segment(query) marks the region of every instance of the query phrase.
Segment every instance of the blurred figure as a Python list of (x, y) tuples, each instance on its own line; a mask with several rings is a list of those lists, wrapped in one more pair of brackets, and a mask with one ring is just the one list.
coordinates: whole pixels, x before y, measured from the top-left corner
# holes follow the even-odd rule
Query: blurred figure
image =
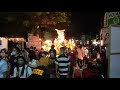
[(5, 60), (7, 63), (8, 67), (7, 78), (10, 78), (10, 74), (11, 66), (9, 62), (9, 57), (7, 56), (6, 55)]
[(85, 57), (83, 59), (85, 62), (85, 67), (87, 67), (87, 65), (89, 61), (89, 60), (86, 56), (85, 54)]
[(39, 53), (39, 61), (42, 56), (42, 52), (43, 54), (44, 50), (42, 47)]
[(28, 66), (25, 64), (25, 58), (22, 56), (18, 56), (17, 59), (17, 65), (14, 69), (14, 74), (13, 78), (28, 78), (32, 73), (32, 69)]
[(44, 51), (42, 55), (43, 56), (39, 61), (39, 65), (42, 66), (48, 67), (48, 66), (52, 64), (52, 60), (48, 57), (47, 58), (48, 53)]
[(39, 61), (39, 66), (43, 66), (49, 71), (50, 75), (53, 75), (53, 70), (52, 72), (53, 68), (53, 64), (52, 59), (51, 59), (47, 56), (48, 54), (49, 53), (44, 51), (42, 55), (43, 57), (42, 56), (40, 60)]
[(33, 69), (32, 72), (32, 74), (28, 77), (31, 78), (50, 78), (50, 72), (49, 68), (48, 68), (52, 61), (50, 62), (49, 58), (45, 56), (48, 54), (45, 52), (44, 51), (45, 55), (40, 59), (42, 60), (39, 60), (39, 66)]
[(22, 53), (22, 55), (25, 59), (27, 64), (30, 60), (29, 55), (29, 54), (27, 50), (28, 49), (24, 49)]
[(69, 58), (65, 55), (65, 49), (66, 48), (62, 47), (60, 49), (60, 54), (56, 60), (55, 62), (56, 66), (56, 77), (64, 78), (68, 78), (70, 75), (70, 62)]
[(67, 55), (70, 60), (70, 76), (72, 79), (73, 73), (74, 70), (73, 70), (76, 65), (76, 60), (75, 62), (76, 56), (75, 57), (76, 53), (69, 48), (68, 47), (68, 51)]
[(6, 55), (6, 52), (8, 52), (4, 49), (3, 48), (0, 52), (0, 57), (1, 55), (2, 59), (5, 59)]
[(32, 49), (29, 54), (30, 60), (28, 63), (28, 66), (32, 68), (32, 69), (37, 67), (39, 64), (38, 65), (38, 60), (37, 59), (34, 51), (32, 50), (34, 49)]
[(92, 63), (90, 61), (87, 65), (87, 68), (83, 69), (82, 74), (82, 78), (93, 78), (93, 74), (94, 76), (92, 69)]
[(81, 73), (80, 68), (82, 68), (80, 63), (81, 61), (78, 57), (78, 53), (75, 53), (75, 64), (73, 68), (73, 76), (71, 77), (76, 78), (81, 78)]
[(79, 46), (77, 50), (78, 54), (78, 58), (80, 61), (81, 68), (82, 70), (83, 62), (83, 53), (82, 46)]
[(5, 57), (3, 60), (3, 58), (5, 54), (4, 50), (0, 52), (0, 78), (7, 78), (8, 74), (8, 66), (6, 60), (5, 62)]
[(16, 66), (16, 62), (17, 62), (16, 58), (19, 54), (19, 49), (17, 47), (13, 47), (10, 58), (10, 66), (11, 64), (10, 77), (14, 76), (13, 75), (13, 71)]
[(34, 47), (34, 51), (36, 55), (36, 58), (39, 59), (39, 52), (36, 47)]
[(49, 49), (50, 59), (52, 59), (54, 62), (56, 58), (56, 50), (54, 49), (54, 45), (52, 45), (50, 51)]

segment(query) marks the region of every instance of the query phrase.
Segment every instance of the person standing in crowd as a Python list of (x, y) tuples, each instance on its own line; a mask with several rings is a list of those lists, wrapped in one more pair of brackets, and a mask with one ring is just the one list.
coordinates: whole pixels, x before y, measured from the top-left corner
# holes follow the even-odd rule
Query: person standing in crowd
[(39, 58), (39, 52), (36, 47), (34, 47), (34, 51), (36, 55), (37, 61)]
[(75, 66), (73, 68), (73, 76), (71, 77), (76, 78), (81, 78), (81, 71), (80, 70), (81, 66), (80, 62), (82, 61), (78, 58), (78, 53), (75, 53)]
[(0, 55), (0, 78), (7, 78), (8, 74), (8, 65), (6, 61), (5, 60), (5, 51), (3, 50), (1, 50)]
[(75, 54), (74, 49), (73, 51), (69, 48), (68, 47), (68, 51), (67, 55), (70, 60), (70, 77), (74, 76), (73, 75), (73, 67), (75, 67), (76, 62), (75, 61), (76, 57), (75, 56), (76, 52)]
[(48, 52), (45, 52), (45, 50), (42, 54), (43, 57), (39, 60), (39, 64), (41, 67), (41, 64), (47, 67), (51, 64), (52, 64), (52, 60), (48, 57), (47, 58)]
[(16, 66), (16, 57), (17, 57), (19, 53), (19, 49), (17, 47), (13, 47), (12, 52), (10, 58), (10, 66), (11, 64), (10, 77), (14, 76), (13, 75), (13, 71)]
[(22, 53), (22, 55), (25, 59), (27, 63), (30, 61), (29, 54), (27, 50), (28, 49), (24, 49)]
[(34, 56), (35, 59), (37, 59), (36, 55), (32, 46), (31, 45), (29, 52), (29, 56)]
[(30, 54), (29, 52), (30, 61), (28, 62), (28, 66), (32, 68), (32, 69), (37, 67), (39, 65), (38, 62), (37, 58), (36, 57), (35, 52), (31, 50)]
[[(44, 59), (40, 61), (39, 64), (39, 66), (33, 69), (32, 72), (32, 74), (27, 78), (50, 78), (50, 72), (48, 68), (48, 64), (43, 63), (43, 60), (45, 61), (47, 60)], [(42, 58), (41, 57), (41, 59), (42, 59)]]
[(9, 62), (9, 58), (6, 54), (5, 60), (7, 63), (8, 67), (7, 78), (10, 78), (10, 74), (11, 66)]
[(13, 73), (13, 78), (28, 78), (32, 73), (32, 69), (28, 66), (25, 64), (25, 58), (22, 56), (18, 56), (17, 59), (17, 65), (14, 69), (14, 73), (13, 71), (14, 75)]
[(42, 55), (43, 57), (42, 56), (40, 60), (39, 61), (39, 66), (43, 66), (47, 68), (48, 69), (51, 76), (53, 76), (53, 71), (52, 73), (53, 67), (53, 63), (52, 59), (51, 59), (47, 56), (48, 54), (49, 53), (44, 51)]
[(50, 57), (49, 57), (52, 61), (53, 62), (50, 68), (51, 68), (50, 72), (53, 77), (55, 76), (55, 65), (56, 55), (56, 51), (54, 47), (54, 45), (52, 45), (50, 50), (49, 51)]
[(42, 55), (42, 54), (44, 51), (44, 49), (42, 47), (39, 53), (39, 61), (41, 59)]
[(70, 74), (70, 62), (69, 58), (65, 55), (65, 49), (66, 48), (62, 47), (60, 49), (60, 57), (59, 55), (55, 62), (56, 66), (56, 76), (62, 78), (68, 78)]
[(87, 65), (87, 68), (83, 69), (82, 74), (82, 78), (93, 78), (94, 72), (93, 74), (92, 67), (92, 63), (90, 61)]
[(54, 45), (52, 45), (50, 51), (49, 49), (50, 59), (52, 59), (54, 62), (56, 58), (56, 50), (54, 49)]
[(89, 51), (86, 46), (85, 48), (84, 46), (84, 57), (85, 55), (88, 59), (89, 55)]
[(80, 66), (82, 70), (83, 62), (83, 53), (82, 46), (79, 46), (77, 50), (78, 54), (78, 57), (80, 61), (80, 65), (82, 66)]

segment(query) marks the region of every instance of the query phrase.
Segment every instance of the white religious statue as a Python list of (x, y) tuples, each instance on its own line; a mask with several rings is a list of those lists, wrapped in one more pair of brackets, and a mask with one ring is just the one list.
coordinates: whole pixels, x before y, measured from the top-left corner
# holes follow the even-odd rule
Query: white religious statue
[(59, 39), (62, 43), (64, 41), (65, 37), (64, 33), (65, 29), (61, 30), (55, 29), (57, 31), (58, 37), (58, 41)]

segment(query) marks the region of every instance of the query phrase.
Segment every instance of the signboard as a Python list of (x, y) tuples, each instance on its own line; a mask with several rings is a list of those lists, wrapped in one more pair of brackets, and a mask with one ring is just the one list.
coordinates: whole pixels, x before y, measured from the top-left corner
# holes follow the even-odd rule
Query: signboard
[(26, 45), (29, 49), (31, 46), (36, 47), (36, 49), (40, 50), (41, 48), (41, 41), (39, 39), (39, 35), (34, 36), (33, 34), (29, 33), (28, 36), (28, 43), (27, 41)]
[(119, 12), (106, 12), (104, 18), (104, 27), (108, 27), (112, 25), (120, 25), (120, 16)]
[(28, 42), (31, 41), (39, 41), (39, 35), (34, 36), (33, 34), (29, 33), (28, 36)]

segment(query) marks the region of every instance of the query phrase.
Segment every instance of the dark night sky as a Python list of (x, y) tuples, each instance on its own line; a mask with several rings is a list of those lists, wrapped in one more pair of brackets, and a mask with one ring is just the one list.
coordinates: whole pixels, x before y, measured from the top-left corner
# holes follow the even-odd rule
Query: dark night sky
[[(72, 21), (73, 27), (76, 33), (75, 32), (75, 36), (79, 36), (81, 34), (79, 33), (89, 34), (91, 31), (93, 34), (93, 35), (97, 33), (98, 33), (98, 32), (100, 29), (100, 21), (101, 17), (103, 20), (104, 15), (104, 12), (75, 12), (73, 13), (72, 14)], [(102, 22), (103, 24), (103, 21)]]
[[(94, 34), (98, 33), (98, 32), (100, 29), (100, 18), (103, 18), (104, 14), (104, 12), (72, 12), (72, 16), (71, 21), (72, 19), (73, 30), (75, 31), (73, 35), (76, 37), (79, 37), (81, 33), (88, 34), (91, 32)], [(6, 31), (4, 30), (3, 30), (4, 32)]]

